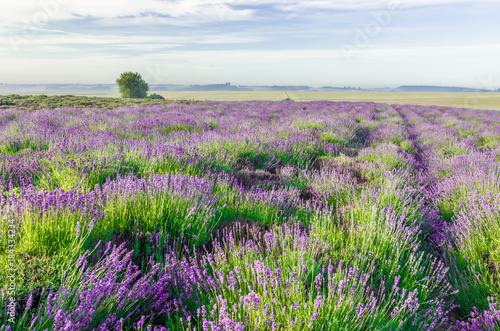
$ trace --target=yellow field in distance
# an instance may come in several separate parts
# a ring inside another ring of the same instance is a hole
[[[308,91],[288,92],[279,91],[273,92],[258,92],[260,91],[241,92],[219,91],[221,92],[187,91],[174,91],[156,92],[149,93],[156,93],[161,95],[167,99],[184,99],[226,101],[261,100],[282,100],[288,97],[295,101],[308,101],[319,100],[342,101],[370,101],[382,103],[395,104],[434,105],[484,109],[493,109],[500,110],[500,93],[484,93],[436,92],[306,92]]]
[[[225,101],[266,100],[281,100],[289,98],[295,101],[310,101],[319,100],[342,101],[371,101],[380,103],[397,104],[431,105],[448,106],[481,109],[489,109],[500,110],[500,93],[490,93],[432,92],[340,92],[276,91],[256,91],[242,92],[220,91],[150,91],[149,94],[154,93],[159,94],[167,99],[174,100],[183,99]],[[80,91],[43,91],[26,93],[30,94],[63,95],[110,97],[120,97],[119,92],[115,91],[111,92],[105,91]],[[11,94],[6,92],[0,94]]]

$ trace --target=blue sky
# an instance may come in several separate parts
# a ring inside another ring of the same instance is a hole
[[[272,1],[250,0],[220,0],[214,1],[192,0],[19,0],[0,3],[0,83],[113,83],[122,71],[138,71],[150,84],[199,84],[231,82],[236,85],[286,85],[386,87],[404,85],[445,85],[479,87],[491,89],[500,87],[500,2],[489,0],[466,1],[462,0],[276,0]]]

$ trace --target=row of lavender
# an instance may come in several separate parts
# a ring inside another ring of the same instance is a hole
[[[486,328],[499,320],[495,302],[487,307],[487,296],[498,295],[497,271],[490,268],[496,253],[494,227],[481,225],[474,234],[457,224],[498,223],[498,210],[492,204],[488,215],[466,207],[473,205],[455,197],[453,192],[468,192],[476,186],[455,186],[447,196],[444,170],[455,170],[453,158],[466,154],[489,155],[488,163],[498,164],[498,133],[487,131],[500,123],[498,114],[483,112],[465,121],[466,110],[414,107],[395,108],[371,103],[289,102],[208,103],[78,111],[72,109],[27,113],[11,109],[1,115],[1,139],[2,219],[16,221],[17,287],[32,290],[19,297],[16,324],[5,324],[2,329],[64,329],[68,330],[161,329],[235,330],[268,329],[434,329],[449,324],[450,311],[459,303],[464,320],[473,307],[462,299],[475,295],[481,302],[472,304],[487,311],[471,323]],[[475,270],[481,263],[464,254],[460,240],[481,238],[486,230],[489,239],[487,270]],[[485,193],[490,200],[498,193],[498,173],[487,172]],[[486,284],[476,281],[478,273],[491,281]],[[1,237],[2,252],[9,246],[6,236]],[[476,295],[477,285],[492,292]],[[33,264],[53,267],[33,269]]]
[[[450,267],[449,278],[455,288],[460,290],[452,299],[460,306],[460,312],[462,316],[469,313],[472,319],[469,323],[458,323],[461,329],[469,330],[486,329],[494,329],[500,318],[500,311],[498,307],[500,288],[500,199],[500,131],[498,113],[489,111],[465,110],[413,107],[405,107],[400,110],[407,116],[408,124],[416,138],[424,165],[429,199],[433,204],[437,215],[432,220],[432,241]]]

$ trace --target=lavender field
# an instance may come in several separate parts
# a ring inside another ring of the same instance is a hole
[[[0,266],[0,326],[0,330],[444,330],[500,330],[500,111],[430,106],[406,106],[361,102],[335,102],[251,101],[247,102],[203,102],[105,108],[34,110],[3,109],[0,113]]]

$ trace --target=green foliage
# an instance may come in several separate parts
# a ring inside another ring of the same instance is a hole
[[[144,80],[139,73],[127,72],[123,72],[120,76],[116,81],[117,85],[119,86],[119,90],[123,98],[147,98],[147,93],[149,90],[149,86]]]
[[[296,121],[295,123],[299,129],[315,129],[320,130],[324,129],[324,124],[319,123],[315,122],[307,121]]]
[[[332,143],[343,144],[345,143],[345,139],[343,137],[339,137],[337,136],[333,133],[327,132],[325,132],[320,135],[320,139],[321,139],[327,142]]]
[[[210,207],[201,199],[194,201],[185,198],[175,193],[166,190],[150,194],[141,194],[137,193],[129,195],[123,194],[111,196],[104,207],[104,211],[109,218],[98,229],[94,231],[93,235],[100,239],[107,231],[112,233],[116,232],[123,233],[135,227],[134,224],[140,224],[140,228],[147,232],[157,230],[162,230],[176,237],[184,234],[190,238],[194,235],[200,238],[196,241],[207,242],[210,238],[210,233],[218,222],[218,218]]]
[[[193,125],[189,124],[176,124],[167,127],[163,126],[158,129],[161,134],[163,135],[167,135],[172,132],[176,131],[180,131],[193,132],[193,131],[198,132],[202,132],[201,128],[199,128]]]
[[[411,142],[407,140],[404,140],[399,143],[401,149],[411,154],[415,154],[415,151]]]
[[[382,143],[376,145],[375,148],[365,148],[359,156],[359,159],[374,163],[379,163],[388,166],[391,170],[398,169],[407,169],[410,167],[406,159],[402,154],[398,153],[398,147],[393,144]]]
[[[147,99],[154,100],[164,100],[166,99],[162,96],[158,94],[154,93],[149,95],[148,94]]]
[[[132,99],[101,97],[77,96],[70,95],[54,96],[48,96],[44,97],[39,95],[10,95],[2,97],[6,100],[0,100],[0,109],[8,109],[12,108],[31,111],[41,109],[51,109],[67,107],[70,108],[116,108],[124,106],[148,105],[177,103],[194,104],[200,102],[195,100],[175,100],[147,99]],[[7,116],[7,120],[14,120],[17,115]]]

